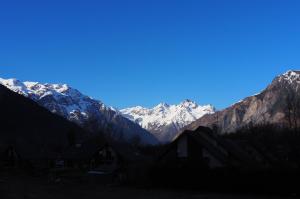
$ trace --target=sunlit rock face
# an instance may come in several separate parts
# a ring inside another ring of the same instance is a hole
[[[300,82],[300,71],[287,71],[287,72],[276,77],[268,87],[260,93],[253,96],[248,97],[225,109],[209,115],[206,115],[202,117],[186,127],[188,129],[195,129],[201,125],[216,128],[217,126],[219,133],[228,133],[233,132],[243,127],[261,124],[275,124],[292,128],[296,127],[300,127],[300,110],[298,110],[300,106],[300,94],[299,90]]]

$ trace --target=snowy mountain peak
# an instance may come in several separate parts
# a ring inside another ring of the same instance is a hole
[[[291,83],[298,82],[300,81],[300,71],[294,70],[290,70],[288,71],[283,74],[278,76],[277,78],[279,81],[280,82],[285,81],[291,84]]]
[[[186,99],[181,102],[183,103],[192,103],[190,102],[195,103],[197,103],[189,99]]]
[[[28,81],[22,82],[16,79],[4,79],[0,78],[0,83],[8,88],[13,91],[23,95],[32,99],[35,101],[39,102],[53,113],[57,113],[63,116],[72,121],[77,120],[77,123],[80,123],[78,118],[83,118],[87,119],[89,116],[88,109],[92,103],[92,99],[84,95],[77,90],[72,88],[66,84],[54,84],[34,82],[30,82]],[[93,101],[93,104],[99,104],[99,107],[104,106],[103,102],[97,101]]]
[[[14,78],[6,79],[0,78],[0,84],[1,84],[7,87],[11,90],[20,94],[26,95],[26,96],[28,95],[28,91],[25,85],[20,81]]]
[[[161,102],[163,103],[159,103],[156,107],[155,105],[154,109],[158,109],[162,108],[162,109],[170,107],[168,106],[170,105],[164,102]]]
[[[197,103],[190,100],[185,100],[177,105],[169,105],[165,103],[161,103],[156,106],[152,108],[146,108],[139,106],[123,109],[119,111],[123,114],[122,115],[135,122],[155,135],[160,141],[165,142],[169,141],[179,133],[180,129],[198,119],[204,115],[214,113],[215,110],[213,106],[210,105],[200,106]]]
[[[198,104],[195,102],[191,100],[187,99],[183,101],[180,103],[180,106],[185,107],[193,108],[197,108]]]

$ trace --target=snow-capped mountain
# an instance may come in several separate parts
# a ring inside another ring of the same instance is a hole
[[[300,71],[292,70],[290,70],[285,73],[276,77],[274,81],[283,82],[290,84],[299,84],[300,82]]]
[[[16,79],[4,79],[0,78],[0,83],[11,90],[29,98],[35,101],[40,105],[46,108],[50,111],[78,124],[79,125],[92,132],[103,131],[107,133],[109,132],[109,136],[115,139],[121,139],[125,141],[133,141],[131,140],[139,141],[143,144],[157,144],[157,139],[147,131],[138,125],[122,116],[119,112],[112,108],[107,106],[100,101],[87,96],[81,93],[77,90],[65,84],[44,84],[36,82],[22,82]]]
[[[169,105],[165,103],[161,103],[156,106],[152,108],[146,108],[139,106],[124,109],[120,110],[123,115],[129,119],[137,123],[142,127],[146,129],[152,133],[159,141],[164,142],[168,142],[172,140],[184,126],[185,126],[200,118],[206,114],[214,113],[215,110],[213,106],[209,105],[201,106],[190,100],[185,100],[177,105]]]
[[[210,115],[206,115],[184,128],[194,130],[200,126],[217,127],[220,133],[230,133],[249,125],[251,126],[263,124],[274,124],[298,129],[300,126],[300,113],[299,109],[300,105],[300,71],[290,70],[285,73],[275,77],[271,84],[261,92],[255,95],[246,98],[225,109]]]

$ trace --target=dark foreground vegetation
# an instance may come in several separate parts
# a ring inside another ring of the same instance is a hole
[[[154,187],[160,187],[183,190],[192,190],[205,191],[219,193],[262,194],[288,196],[299,196],[300,193],[298,180],[300,176],[299,170],[270,170],[248,171],[224,170],[220,170],[200,171],[196,168],[168,169],[164,168],[162,169],[158,169],[151,175],[155,183]]]
[[[234,133],[224,135],[225,138],[235,141],[247,141],[247,143],[261,151],[266,156],[270,156],[269,159],[273,159],[273,166],[288,166],[296,168],[300,168],[300,128],[291,128],[281,127],[274,125],[268,124],[264,124],[266,125],[252,126],[245,127],[241,129]]]
[[[11,147],[3,151],[0,170],[0,199],[13,198],[95,198],[218,198],[250,198],[299,197],[300,193],[299,185],[300,173],[299,148],[300,144],[299,131],[280,128],[270,125],[264,125],[255,127],[247,127],[233,134],[219,136],[206,127],[200,127],[195,131],[185,132],[173,142],[167,145],[154,147],[143,147],[136,151],[130,150],[125,146],[109,145],[100,138],[91,140],[71,150],[67,150],[59,158],[41,160],[35,159],[24,160],[16,149]],[[187,153],[185,154],[180,151],[181,140],[186,140]],[[203,154],[210,154],[204,157]],[[225,155],[220,152],[224,151]]]
[[[154,198],[161,199],[179,199],[183,198],[208,199],[244,199],[291,198],[295,198],[295,196],[286,196],[280,195],[280,196],[250,193],[252,194],[229,192],[201,191],[194,189],[184,189],[162,188],[145,186],[112,184],[106,184],[89,179],[77,176],[76,179],[66,176],[63,178],[52,180],[49,176],[33,175],[20,170],[1,170],[0,175],[0,199],[54,199],[78,199],[87,198],[85,199],[100,198],[110,199],[127,198],[133,199],[137,198],[150,199]]]

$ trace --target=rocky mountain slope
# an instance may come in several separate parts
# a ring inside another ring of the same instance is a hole
[[[299,90],[300,82],[300,71],[289,71],[276,77],[268,87],[260,93],[256,95],[248,97],[241,101],[225,109],[209,115],[206,115],[186,127],[186,129],[195,129],[199,126],[207,126],[215,128],[221,133],[228,133],[233,132],[242,127],[269,123],[286,126],[292,128],[300,128],[300,94]]]
[[[0,78],[0,83],[13,91],[29,98],[35,101],[40,105],[48,109],[53,113],[60,115],[88,130],[91,132],[97,132],[101,131],[106,133],[106,136],[116,140],[146,144],[157,144],[158,142],[156,138],[147,131],[135,123],[127,119],[114,109],[105,105],[101,101],[93,99],[85,95],[65,84],[44,84],[36,82],[22,82],[16,79],[4,79]]]
[[[165,103],[161,103],[156,106],[152,108],[146,108],[139,106],[124,109],[120,110],[123,115],[129,119],[137,123],[142,127],[146,129],[156,136],[157,139],[162,142],[168,142],[172,140],[179,133],[182,128],[196,120],[200,118],[204,115],[214,113],[214,108],[210,105],[200,106],[194,102],[190,100],[186,100],[177,105],[169,105]]]

